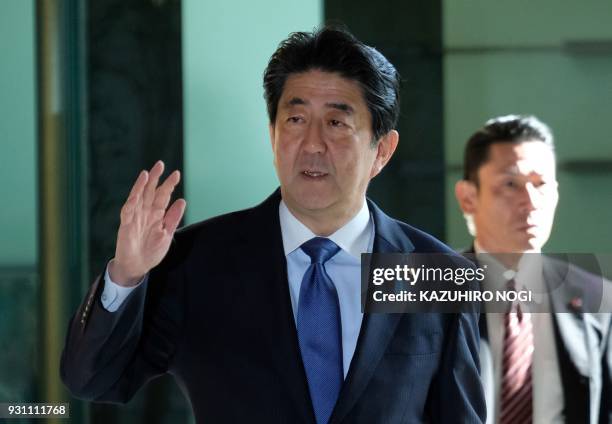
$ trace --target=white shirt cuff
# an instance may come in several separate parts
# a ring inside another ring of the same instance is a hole
[[[134,289],[144,282],[147,276],[146,276],[136,285],[128,287],[120,286],[111,280],[107,264],[104,277],[104,288],[101,297],[102,306],[109,312],[115,312]]]

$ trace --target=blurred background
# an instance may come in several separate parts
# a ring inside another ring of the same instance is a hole
[[[68,321],[89,286],[113,254],[119,209],[139,171],[160,158],[184,174],[178,193],[189,201],[184,224],[258,203],[276,188],[261,78],[268,59],[280,41],[293,31],[309,30],[328,21],[344,23],[360,39],[376,47],[395,64],[403,77],[400,146],[391,164],[372,184],[368,194],[391,215],[430,232],[458,249],[471,243],[453,194],[454,183],[461,175],[462,148],[467,138],[490,117],[511,113],[535,114],[551,126],[556,136],[560,193],[556,224],[546,250],[553,252],[611,252],[612,167],[612,2],[605,0],[518,0],[511,2],[484,0],[379,1],[351,0],[227,0],[0,0],[0,219],[0,402],[70,401],[73,423],[192,423],[189,404],[170,378],[163,377],[145,387],[127,406],[93,405],[71,398],[59,381],[58,364]]]

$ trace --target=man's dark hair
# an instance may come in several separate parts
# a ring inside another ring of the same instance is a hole
[[[491,119],[485,123],[485,126],[480,129],[469,138],[466,145],[464,155],[463,179],[473,182],[478,186],[478,170],[489,158],[490,147],[494,144],[499,143],[518,143],[536,141],[545,143],[554,153],[554,142],[552,132],[548,126],[534,116],[508,115]]]
[[[327,26],[312,32],[295,32],[282,42],[272,56],[264,73],[264,92],[270,123],[274,124],[276,117],[278,105],[287,78],[291,75],[305,72],[316,69],[321,71],[337,73],[343,77],[358,82],[363,91],[364,98],[372,118],[373,145],[382,136],[386,134],[396,126],[399,114],[399,90],[400,76],[392,64],[380,53],[375,49],[362,43],[344,28]]]

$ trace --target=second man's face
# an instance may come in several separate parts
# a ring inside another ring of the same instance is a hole
[[[361,208],[369,180],[378,173],[388,158],[381,158],[380,147],[372,147],[373,134],[370,114],[358,83],[334,73],[313,70],[291,75],[286,81],[278,106],[277,117],[270,130],[276,170],[281,184],[282,197],[291,211],[298,216],[316,219],[332,218],[336,220],[345,215],[351,217]]]
[[[537,141],[529,141],[520,143],[497,143],[490,146],[489,157],[478,171],[479,186],[477,192],[473,216],[477,239],[482,248],[491,253],[503,253],[508,252],[519,253],[541,249],[549,237],[551,231],[558,198],[554,153],[545,143]]]

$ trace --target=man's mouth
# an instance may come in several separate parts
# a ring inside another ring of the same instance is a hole
[[[532,223],[528,223],[530,224],[524,224],[519,227],[519,230],[522,231],[534,231],[538,226]]]
[[[325,176],[329,174],[320,171],[306,170],[301,172],[303,173],[302,174],[308,177],[313,178],[320,178]]]

